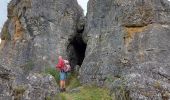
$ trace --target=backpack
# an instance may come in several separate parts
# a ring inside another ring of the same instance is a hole
[[[65,64],[64,68],[64,72],[68,72],[71,71],[71,67],[68,60],[64,60],[64,64]]]
[[[56,66],[56,69],[60,70],[58,71],[64,70],[64,65],[65,67],[64,60],[61,58],[59,58],[58,63]]]

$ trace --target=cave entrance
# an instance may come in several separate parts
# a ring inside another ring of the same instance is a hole
[[[87,46],[85,42],[84,42],[82,38],[82,34],[78,34],[71,40],[70,41],[70,42],[68,46],[67,51],[68,55],[67,53],[71,66],[73,67],[73,70],[77,64],[78,65],[81,66],[83,62],[85,56],[86,46]]]

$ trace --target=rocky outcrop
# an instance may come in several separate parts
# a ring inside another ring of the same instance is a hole
[[[56,98],[56,96],[59,92],[59,89],[57,83],[56,85],[56,81],[53,77],[53,76],[46,74],[30,73],[28,77],[24,80],[26,80],[25,84],[23,83],[19,85],[18,84],[17,79],[16,81],[15,73],[10,70],[9,68],[0,66],[1,71],[0,72],[0,99],[3,100],[41,100],[49,98],[52,99]]]
[[[48,98],[52,99],[56,98],[56,96],[59,92],[59,88],[56,83],[55,79],[50,75],[43,75],[35,73],[33,74],[31,74],[27,77],[28,81],[29,81],[27,85],[23,86],[24,87],[22,88],[26,90],[23,90],[23,94],[22,92],[19,94],[17,94],[17,90],[16,92],[17,88],[23,87],[21,86],[19,86],[15,88],[14,87],[14,94],[16,98],[20,96],[20,94],[22,94],[21,96],[22,99],[25,100],[25,99],[28,100],[39,100],[48,99]]]
[[[58,56],[61,55],[65,58],[69,59],[74,58],[71,62],[73,66],[77,64],[76,57],[69,57],[70,53],[67,51],[73,46],[69,44],[77,34],[79,34],[78,30],[81,31],[83,30],[83,25],[81,21],[83,18],[83,12],[76,0],[11,0],[8,6],[8,19],[3,27],[1,34],[2,43],[0,45],[0,66],[1,64],[3,69],[5,67],[9,68],[14,77],[12,82],[8,81],[12,77],[7,74],[0,74],[1,81],[7,84],[5,85],[3,84],[1,89],[3,89],[2,94],[16,100],[41,100],[46,98],[53,97],[58,94],[58,87],[51,76],[47,76],[41,75],[44,70],[49,67],[55,67],[57,60]],[[4,100],[11,100],[9,99],[1,98]],[[74,52],[74,48],[73,48],[71,53]],[[34,73],[41,73],[39,75]],[[10,84],[14,84],[10,86]],[[5,96],[0,96],[1,97]]]
[[[96,84],[100,86],[105,85],[110,88],[115,92],[118,100],[130,99],[135,100],[139,99],[146,100],[166,100],[170,98],[170,90],[169,77],[170,69],[169,71],[170,63],[170,41],[169,43],[170,35],[170,26],[169,24],[170,20],[170,16],[169,12],[170,8],[170,3],[166,0],[89,0],[88,6],[87,17],[87,22],[83,36],[84,39],[87,43],[86,55],[82,65],[79,72],[81,82],[85,84]]]
[[[77,31],[79,27],[77,26],[80,21],[80,18],[83,17],[82,9],[79,6],[76,0],[56,0],[58,1],[50,0],[38,0],[34,1],[28,0],[13,0],[9,3],[8,8],[8,19],[5,24],[3,28],[2,35],[2,39],[4,43],[5,41],[5,45],[1,51],[1,63],[6,65],[7,66],[20,67],[25,68],[26,64],[31,62],[33,66],[33,70],[38,71],[39,71],[43,70],[45,66],[55,66],[57,59],[58,55],[61,55],[68,59],[67,49],[70,43],[70,42],[75,36],[75,35],[79,33]],[[83,27],[80,27],[80,31],[81,29]]]

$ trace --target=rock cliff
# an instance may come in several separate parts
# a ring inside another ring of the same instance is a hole
[[[37,75],[37,73],[42,73],[46,68],[50,67],[54,67],[57,62],[58,55],[61,55],[68,58],[69,52],[67,55],[67,50],[73,48],[72,45],[70,45],[74,38],[80,33],[77,32],[82,30],[81,21],[79,21],[83,19],[83,12],[76,0],[12,0],[8,5],[8,19],[5,23],[1,33],[2,44],[0,46],[0,66],[7,68],[13,73],[14,79],[8,79],[13,85],[11,85],[12,88],[10,89],[8,85],[3,85],[0,88],[6,90],[6,92],[10,91],[7,96],[15,99],[19,95],[24,95],[19,97],[19,98],[31,100],[41,100],[45,98],[45,96],[54,96],[58,93],[56,84],[54,81],[54,79],[49,76]],[[15,87],[20,87],[20,85],[23,89],[22,93],[15,92]],[[70,57],[69,59],[77,59],[74,53],[73,57]],[[74,60],[75,62],[72,61],[72,65],[76,65],[76,60]],[[4,76],[8,78],[9,77],[4,75],[3,74],[2,80]],[[5,92],[0,93],[4,95]],[[29,79],[29,76],[33,78]],[[3,81],[7,83],[9,81]],[[78,28],[78,23],[80,24]],[[73,49],[71,53],[75,50]],[[4,97],[4,96],[0,96],[0,97]],[[14,94],[12,93],[14,91]]]
[[[169,38],[170,40],[170,3],[166,0],[89,0],[88,7],[87,16],[87,20],[84,33],[83,32],[84,39],[87,43],[86,53],[85,58],[82,65],[80,69],[80,79],[82,83],[87,84],[91,83],[101,86],[105,85],[114,91],[118,100],[125,99],[125,97],[134,100],[165,100],[170,97],[170,83],[169,85],[170,79],[170,43]],[[123,95],[121,91],[125,91]]]
[[[1,34],[2,43],[0,46],[0,68],[3,69],[0,73],[0,83],[4,91],[0,92],[0,97],[29,99],[32,100],[43,99],[47,96],[53,96],[58,93],[58,86],[53,82],[53,78],[51,76],[38,74],[45,70],[48,67],[55,67],[58,55],[62,55],[64,58],[69,60],[74,71],[79,73],[79,79],[82,84],[94,84],[98,86],[103,86],[109,88],[117,100],[139,100],[170,100],[170,50],[170,2],[166,0],[89,0],[88,5],[88,9],[86,17],[83,16],[83,12],[76,0],[12,0],[8,6],[8,19],[4,25]],[[17,93],[18,88],[24,91]],[[40,96],[36,98],[33,93]],[[45,91],[47,86],[48,86],[49,91]],[[4,81],[7,85],[2,85]]]

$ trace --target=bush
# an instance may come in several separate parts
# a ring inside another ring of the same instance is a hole
[[[60,80],[59,71],[58,71],[54,68],[48,67],[50,68],[46,68],[45,71],[45,73],[52,75],[55,79],[58,84]]]

